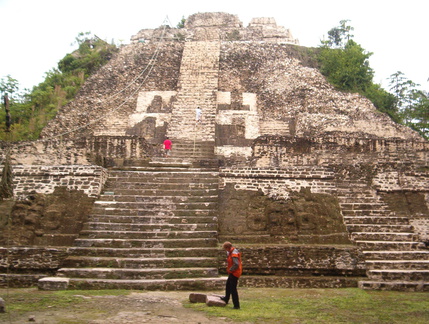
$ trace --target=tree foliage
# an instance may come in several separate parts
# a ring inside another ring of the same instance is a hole
[[[369,64],[369,59],[372,53],[366,51],[358,44],[354,41],[351,32],[355,29],[348,25],[349,20],[341,20],[339,26],[335,27],[328,31],[328,39],[321,41],[320,49],[318,58],[321,72],[326,76],[327,80],[339,90],[359,93],[371,100],[377,109],[389,115],[394,121],[411,127],[421,133],[424,137],[429,138],[429,104],[428,93],[417,89],[419,85],[407,79],[403,73],[399,71],[390,76],[390,92],[385,90],[379,85],[373,83],[373,77],[374,73]]]
[[[379,85],[373,83],[374,72],[369,63],[369,59],[373,53],[367,51],[360,45],[355,42],[351,33],[355,29],[348,25],[349,20],[341,20],[339,26],[331,29],[328,33],[328,40],[321,42],[319,60],[321,73],[325,75],[328,81],[340,90],[359,93],[369,98],[379,110],[388,114],[391,118],[397,122],[402,121],[396,110],[395,105],[396,100],[394,95],[384,89]]]
[[[364,92],[371,86],[373,77],[373,70],[370,68],[368,59],[373,53],[368,53],[357,43],[350,39],[347,42],[343,48],[335,48],[323,47],[320,53],[319,59],[321,64],[321,71],[333,85],[340,89],[349,91],[360,92]]]
[[[184,16],[182,16],[182,18],[177,25],[177,28],[181,29],[185,27],[186,18],[185,20]]]
[[[92,36],[88,33],[79,33],[75,40],[78,47],[73,53],[68,54],[58,62],[58,67],[46,72],[44,81],[34,87],[31,91],[27,90],[23,93],[19,93],[19,85],[18,81],[9,76],[0,80],[0,91],[2,96],[8,92],[10,100],[10,110],[12,118],[12,125],[10,134],[5,134],[5,113],[3,108],[0,112],[0,139],[8,139],[13,141],[33,139],[38,138],[40,132],[49,120],[55,117],[58,110],[74,98],[79,89],[86,79],[95,72],[111,58],[118,49],[115,45],[107,43],[96,36]]]
[[[341,20],[340,22],[340,26],[332,28],[332,29],[328,31],[328,40],[326,41],[322,41],[322,45],[323,44],[328,47],[332,48],[336,47],[341,48],[345,47],[348,41],[354,37],[355,36],[350,33],[354,30],[354,28],[348,25],[347,25],[350,20]]]
[[[428,92],[418,89],[419,85],[408,79],[406,77],[400,70],[390,76],[390,91],[394,94],[395,98],[394,106],[403,123],[418,131],[424,138],[429,138],[429,96]]]

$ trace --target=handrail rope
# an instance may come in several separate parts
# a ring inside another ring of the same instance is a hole
[[[167,20],[169,21],[168,17],[166,17],[163,22],[163,30],[156,49],[154,53],[145,67],[141,73],[135,78],[125,87],[116,93],[107,98],[106,102],[124,91],[133,85],[147,70],[150,67],[149,71],[144,79],[138,88],[134,91],[119,105],[102,116],[86,124],[65,132],[45,138],[32,141],[33,142],[46,142],[63,136],[77,131],[85,128],[105,118],[111,114],[111,113],[115,112],[128,102],[128,100],[134,96],[137,91],[139,91],[150,75],[155,65],[152,63],[156,61],[160,51],[161,46],[161,42],[164,37],[167,24],[165,24]],[[15,145],[15,148],[17,148],[28,145],[28,143]],[[3,162],[4,158],[0,159],[0,163]]]

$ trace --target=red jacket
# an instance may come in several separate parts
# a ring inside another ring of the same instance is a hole
[[[240,277],[242,273],[242,269],[241,252],[239,252],[236,248],[232,247],[231,248],[227,253],[227,273],[233,275],[238,278]],[[234,257],[238,261],[238,265],[234,264]]]
[[[172,142],[168,139],[167,139],[163,142],[164,148],[165,149],[170,150],[172,146]]]

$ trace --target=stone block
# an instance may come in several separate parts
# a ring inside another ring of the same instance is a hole
[[[226,304],[222,299],[221,301],[220,296],[214,295],[216,296],[207,296],[207,298],[206,302],[207,306],[211,306],[224,307],[226,306]]]
[[[189,299],[191,303],[206,303],[207,296],[206,294],[198,293],[192,293],[189,295]]]
[[[0,313],[5,313],[5,303],[4,299],[0,297]]]
[[[69,278],[50,277],[46,277],[41,279],[38,281],[38,286],[39,290],[48,290],[52,291],[59,290],[65,290],[68,288],[69,284]]]

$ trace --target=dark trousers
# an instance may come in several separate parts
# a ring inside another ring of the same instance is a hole
[[[228,303],[231,295],[234,307],[240,307],[239,298],[237,290],[238,278],[231,274],[229,274],[226,284],[225,302]]]

